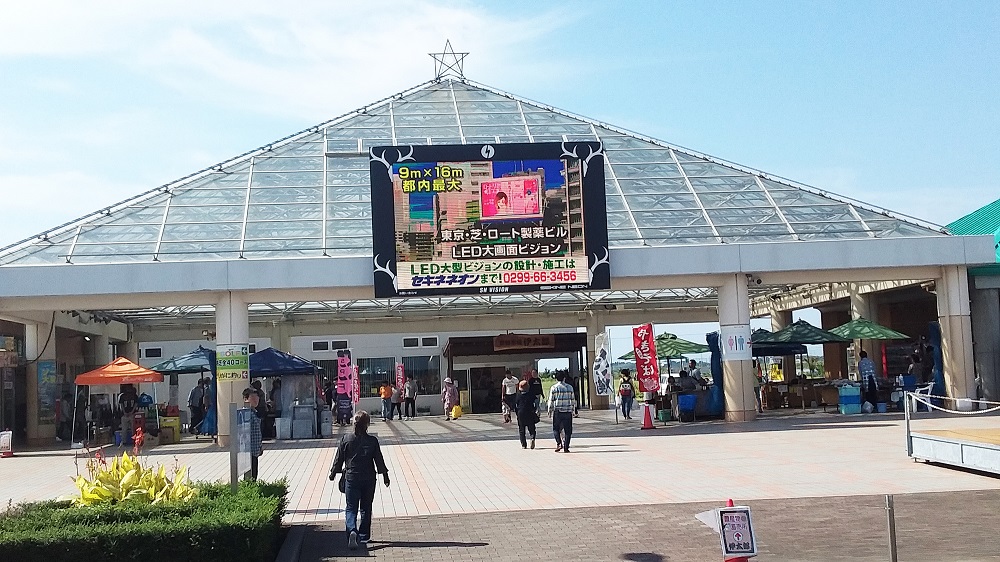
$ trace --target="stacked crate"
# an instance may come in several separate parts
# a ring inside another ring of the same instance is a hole
[[[861,388],[854,386],[842,386],[839,390],[839,410],[841,414],[861,414]]]

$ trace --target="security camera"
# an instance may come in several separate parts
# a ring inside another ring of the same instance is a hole
[[[749,284],[760,285],[762,285],[763,282],[761,278],[751,274],[746,274],[747,279]]]

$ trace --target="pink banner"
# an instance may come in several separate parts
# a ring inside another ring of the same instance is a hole
[[[396,385],[401,391],[405,383],[404,367],[402,363],[397,363],[395,371],[396,375]]]
[[[351,392],[352,400],[354,404],[358,403],[360,399],[360,384],[358,374],[358,370],[357,366],[354,366],[352,372],[352,380],[353,380]]]
[[[659,388],[659,378],[658,365],[652,324],[649,323],[633,328],[633,342],[636,367],[636,377],[639,382],[641,392],[657,392]]]
[[[337,381],[336,392],[339,394],[349,394],[352,389],[352,380],[354,372],[352,364],[351,350],[343,349],[337,351],[338,363]]]

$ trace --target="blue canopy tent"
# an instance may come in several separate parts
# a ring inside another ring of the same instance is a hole
[[[273,415],[281,419],[287,419],[291,430],[289,435],[294,438],[303,437],[312,437],[321,422],[319,415],[323,393],[319,388],[319,367],[302,358],[270,347],[250,355],[249,362],[251,379],[267,378],[276,381],[288,377],[293,377],[281,383],[276,400],[273,394],[274,384],[268,396],[274,407]],[[312,431],[296,424],[307,418],[312,426]],[[303,410],[308,410],[312,413],[307,417]]]
[[[211,375],[210,379],[211,383],[206,392],[209,397],[209,407],[202,420],[200,427],[201,434],[217,435],[217,403],[215,399],[217,395],[217,383],[215,374],[216,358],[216,351],[199,345],[197,349],[183,355],[170,358],[152,367],[151,370],[170,376],[171,385],[176,386],[177,382],[176,376],[180,374],[207,373]]]

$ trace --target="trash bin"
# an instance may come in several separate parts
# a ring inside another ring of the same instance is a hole
[[[695,420],[695,411],[697,396],[693,394],[682,394],[677,397],[678,405],[678,410],[679,420],[685,422]]]
[[[660,409],[657,414],[658,420],[662,422],[670,421],[670,417],[671,415],[670,410],[666,409]]]

